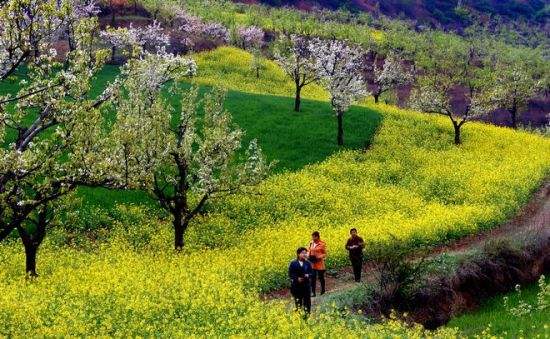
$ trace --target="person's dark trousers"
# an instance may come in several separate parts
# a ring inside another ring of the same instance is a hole
[[[356,282],[360,282],[361,281],[362,265],[363,263],[362,258],[350,257],[350,258],[352,265],[353,268],[354,278]]]
[[[317,280],[319,280],[321,288],[321,295],[325,293],[325,270],[313,270],[313,274],[311,280],[312,280],[311,285],[311,290],[313,297],[314,295],[315,297],[316,293]]]
[[[310,285],[308,284],[304,284],[306,285],[298,287],[292,289],[292,293],[295,303],[296,309],[303,309],[307,315],[308,314],[309,314],[311,310],[311,306]]]

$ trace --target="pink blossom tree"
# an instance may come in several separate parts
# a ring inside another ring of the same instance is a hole
[[[196,41],[199,39],[205,40],[220,44],[228,44],[230,39],[229,30],[222,24],[215,22],[209,22],[205,23],[199,18],[181,10],[177,14],[174,20],[174,24],[178,27],[178,31],[182,35],[181,42],[185,47],[186,49],[191,50],[195,48]]]
[[[264,41],[265,35],[264,31],[260,28],[255,26],[250,26],[246,27],[240,27],[237,32],[242,48],[248,51],[252,54],[251,67],[252,70],[255,74],[257,79],[260,77],[260,71],[263,66],[263,62],[262,49]]]

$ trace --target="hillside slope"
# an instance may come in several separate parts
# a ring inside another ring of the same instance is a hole
[[[274,303],[268,307],[258,298],[258,294],[287,284],[287,266],[297,247],[306,243],[312,230],[319,229],[329,248],[328,268],[340,268],[348,262],[343,244],[351,227],[357,227],[371,248],[384,245],[392,235],[414,247],[422,243],[436,244],[494,227],[515,213],[550,172],[550,140],[527,133],[476,123],[464,126],[464,143],[460,148],[452,145],[452,128],[448,120],[384,105],[370,105],[368,109],[374,110],[384,118],[369,150],[344,150],[319,163],[309,165],[298,171],[274,175],[261,184],[257,195],[238,195],[218,201],[208,207],[208,212],[193,223],[186,237],[187,245],[183,254],[171,251],[172,233],[168,221],[156,218],[148,211],[130,203],[120,208],[123,219],[115,224],[108,239],[100,241],[93,250],[84,251],[77,247],[59,245],[55,236],[49,237],[41,250],[39,261],[41,278],[30,284],[21,275],[24,254],[16,242],[0,244],[0,333],[7,336],[122,336],[160,336],[269,337],[307,336],[320,337],[391,337],[400,336],[421,337],[417,329],[404,329],[394,324],[372,325],[340,313],[318,315],[305,322],[296,314],[289,314],[284,303]],[[238,68],[229,67],[224,70],[224,84],[235,90],[248,90],[252,79],[246,84],[231,79],[243,79]],[[285,85],[274,81],[271,86],[257,85],[267,95]],[[296,136],[311,126],[294,124]],[[264,111],[257,114],[273,114],[267,101]],[[318,146],[313,138],[308,144],[312,150]]]
[[[509,22],[520,20],[536,26],[544,26],[550,17],[550,6],[542,0],[421,0],[414,1],[402,0],[273,0],[245,0],[237,2],[254,3],[262,3],[275,6],[294,6],[301,9],[310,9],[314,7],[319,7],[331,9],[346,9],[354,11],[366,11],[373,14],[382,14],[394,18],[414,20],[421,24],[458,29],[469,25],[468,13],[473,13],[483,16],[499,16]]]

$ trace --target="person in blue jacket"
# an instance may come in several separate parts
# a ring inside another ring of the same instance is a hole
[[[290,263],[288,271],[289,277],[291,281],[291,293],[294,299],[297,310],[303,308],[306,314],[309,314],[311,310],[311,285],[310,283],[313,272],[311,264],[307,259],[308,252],[306,248],[301,247],[296,250],[297,258]]]

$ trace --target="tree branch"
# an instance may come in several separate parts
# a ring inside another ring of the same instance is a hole
[[[0,81],[2,81],[9,77],[9,76],[13,74],[20,65],[30,54],[30,50],[27,50],[23,52],[23,53],[20,57],[4,74],[0,76]]]

